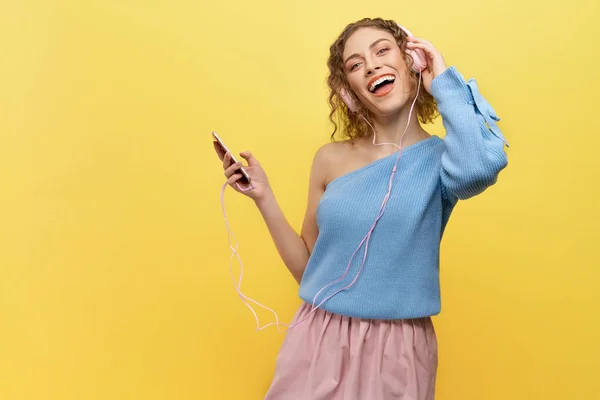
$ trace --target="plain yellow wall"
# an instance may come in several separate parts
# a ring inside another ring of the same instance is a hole
[[[0,400],[261,399],[268,385],[283,335],[272,328],[256,333],[253,316],[236,295],[228,272],[229,248],[218,194],[224,177],[212,148],[210,134],[214,128],[236,152],[249,148],[263,164],[289,220],[299,230],[304,211],[308,173],[313,152],[330,137],[325,81],[328,47],[345,24],[368,15],[392,18],[433,42],[467,78],[474,77],[502,119],[501,127],[509,142],[509,166],[500,176],[499,183],[481,196],[458,205],[442,245],[443,312],[434,319],[441,347],[437,400],[597,399],[600,392],[600,303],[599,210],[598,47],[600,13],[597,0],[476,1],[472,0],[413,2],[383,1],[152,1],[148,0],[52,1],[3,0],[0,11]],[[246,269],[243,292],[275,308],[283,322],[289,322],[298,304],[297,287],[280,260],[260,216],[251,202],[227,189],[226,206]],[[430,132],[444,136],[439,119]],[[273,320],[267,312],[260,312],[262,324]]]

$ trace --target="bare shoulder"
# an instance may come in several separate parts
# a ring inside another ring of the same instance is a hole
[[[315,154],[315,161],[320,163],[323,162],[325,163],[339,160],[340,157],[342,157],[349,152],[352,148],[352,144],[348,141],[341,141],[337,142],[330,142],[323,145],[319,148]]]
[[[313,170],[318,173],[322,180],[324,185],[327,185],[338,173],[339,166],[345,164],[352,152],[357,150],[349,139],[344,141],[330,142],[323,145],[316,151],[313,161]]]

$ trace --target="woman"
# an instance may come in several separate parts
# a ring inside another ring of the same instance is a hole
[[[505,141],[495,123],[498,119],[493,110],[480,94],[474,81],[465,82],[454,67],[448,68],[438,50],[426,40],[414,38],[396,22],[380,19],[364,19],[347,26],[331,47],[328,64],[332,123],[336,115],[343,127],[344,140],[325,144],[315,154],[310,177],[307,209],[300,236],[286,221],[260,163],[248,152],[241,153],[253,182],[253,188],[238,186],[240,163],[231,165],[230,155],[218,151],[230,186],[254,200],[266,223],[282,259],[300,286],[299,294],[303,301],[286,336],[277,361],[275,376],[266,396],[266,400],[303,399],[383,400],[392,399],[430,400],[434,398],[437,363],[437,344],[431,317],[440,312],[439,267],[440,242],[451,212],[459,200],[473,197],[495,183],[499,172],[506,167]],[[447,130],[444,139],[428,134],[418,122],[432,122],[438,111]]]

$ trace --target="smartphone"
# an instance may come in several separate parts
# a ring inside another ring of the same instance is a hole
[[[237,163],[238,161],[233,154],[227,147],[218,135],[213,130],[212,135],[214,139],[214,140],[219,146],[223,151],[225,153],[230,152],[231,156],[232,163]],[[248,184],[251,182],[251,178],[243,166],[240,169],[236,171],[242,174],[242,178],[240,178],[241,181]]]

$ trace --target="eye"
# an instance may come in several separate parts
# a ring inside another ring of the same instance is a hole
[[[350,67],[350,71],[353,71],[361,64],[357,62],[357,63],[352,64]]]
[[[387,47],[385,47],[383,48],[379,50],[378,50],[376,54],[379,55],[383,54],[389,50]]]

